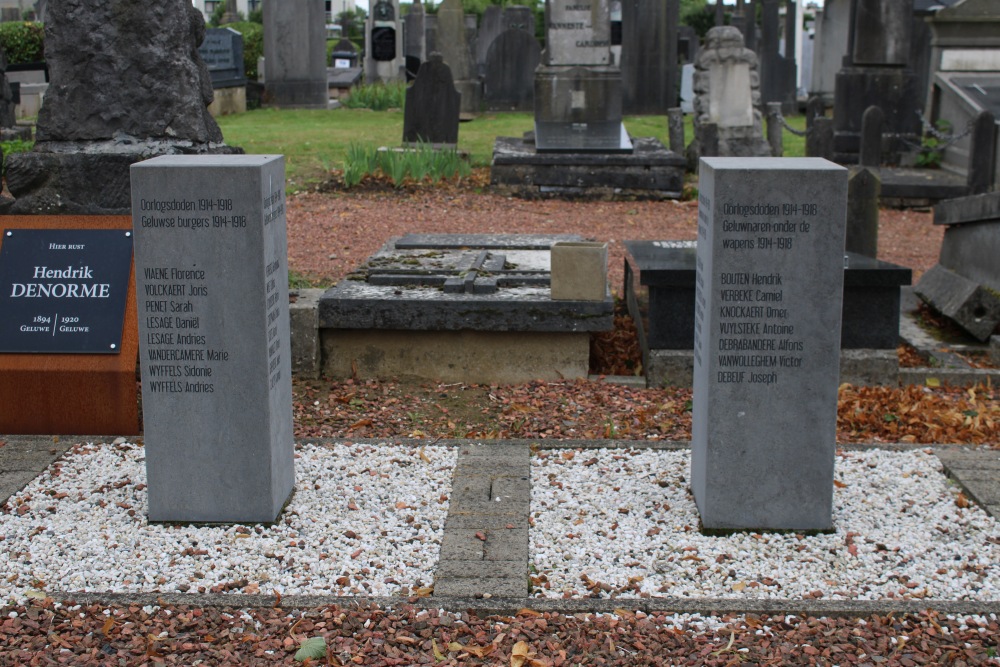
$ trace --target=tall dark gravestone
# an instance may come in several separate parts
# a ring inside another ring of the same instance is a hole
[[[132,166],[133,218],[149,510],[150,521],[249,523],[274,521],[292,491],[294,483],[289,305],[283,157],[251,155],[243,156],[164,156]]]
[[[691,486],[705,530],[831,530],[844,268],[847,169],[818,158],[702,158],[700,166],[696,288]]]
[[[324,7],[322,0],[284,0],[279,4],[266,1],[263,6],[264,19],[265,91],[268,103],[274,106],[297,108],[327,108],[329,95],[326,70],[326,41]]]
[[[762,0],[762,23],[761,38],[759,42],[760,64],[760,86],[762,101],[766,103],[780,102],[782,113],[791,114],[796,108],[796,88],[797,68],[794,56],[795,44],[795,23],[797,15],[795,2],[784,2],[780,0]],[[786,22],[784,55],[780,54],[779,17],[779,8],[784,3]]]
[[[677,105],[679,80],[678,51],[679,0],[622,0],[622,14],[621,65],[624,114],[665,114],[668,109]]]
[[[912,30],[913,0],[854,0],[850,39],[843,66],[836,76],[834,103],[834,160],[842,164],[856,164],[859,156],[863,114],[869,106],[878,106],[884,111],[884,161],[893,164],[898,162],[900,153],[907,151],[910,145],[918,145],[921,131],[919,112],[923,109],[923,101],[918,98],[918,83],[916,74],[908,65]]]
[[[404,109],[404,120],[403,143],[457,144],[460,110],[460,96],[455,88],[450,70],[439,53],[433,53],[427,62],[422,65],[415,81],[406,91],[406,101]]]

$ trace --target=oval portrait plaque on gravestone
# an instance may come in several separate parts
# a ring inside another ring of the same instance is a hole
[[[92,353],[115,354],[120,351],[132,255],[132,236],[130,231],[110,230],[3,229],[0,250],[0,353]]]

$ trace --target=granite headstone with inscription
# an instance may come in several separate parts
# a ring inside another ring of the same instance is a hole
[[[405,79],[405,57],[402,25],[398,0],[379,0],[373,3],[366,22],[366,32],[369,42],[369,47],[365,49],[364,71],[366,82],[371,83],[381,82],[388,83]]]
[[[694,379],[691,486],[705,530],[828,530],[832,528],[833,488],[848,170],[819,158],[703,158],[700,166],[695,318]]]
[[[206,30],[205,38],[199,48],[199,52],[208,69],[214,89],[220,88],[246,85],[243,55],[243,37],[239,32],[230,28],[214,28]]]
[[[286,225],[284,206],[284,165],[282,156],[164,156],[132,166],[133,218],[143,400],[150,520],[190,522],[273,522],[292,491],[294,477]]]

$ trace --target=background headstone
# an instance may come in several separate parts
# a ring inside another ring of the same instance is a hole
[[[676,105],[679,69],[677,58],[678,47],[677,28],[679,21],[679,0],[622,0],[622,42],[621,65],[623,92],[623,109],[625,114],[665,114],[667,109]]]
[[[485,76],[486,70],[487,54],[493,42],[505,29],[503,22],[503,8],[498,5],[490,5],[485,8],[476,36],[475,46],[477,71],[480,76]]]
[[[405,58],[402,25],[398,0],[378,0],[371,5],[366,24],[366,34],[368,39],[365,51],[365,62],[364,66],[366,83],[383,83],[405,80]]]
[[[594,0],[589,4],[580,4],[572,0],[549,0],[546,4],[546,47],[542,55],[543,64],[535,71],[535,138],[537,151],[589,151],[598,152],[631,151],[631,144],[622,124],[622,83],[620,70],[611,64],[610,23],[608,0]]]
[[[794,25],[797,14],[795,2],[782,2],[778,0],[762,0],[762,27],[759,45],[760,61],[761,95],[763,103],[777,102],[782,105],[782,112],[790,114],[796,109],[797,95],[796,79],[797,71],[794,55],[795,41]],[[780,50],[781,45],[779,15],[779,6],[784,3],[786,14],[786,26],[793,29],[785,29],[784,44],[784,56]]]
[[[405,44],[404,51],[405,57],[408,61],[407,68],[407,80],[415,76],[420,64],[424,62],[427,58],[425,22],[425,13],[422,3],[418,0],[411,4],[410,10],[404,18],[404,40]],[[418,67],[413,67],[410,63],[415,63]]]
[[[769,145],[763,136],[757,55],[743,45],[743,39],[738,30],[730,25],[710,29],[695,66],[693,86],[694,94],[694,125],[695,137],[688,149],[690,161],[696,165],[698,155],[762,157],[772,154]],[[710,143],[705,135],[709,126],[715,126],[713,142],[717,139],[717,152],[705,152],[705,147]]]
[[[824,160],[809,158],[704,158],[700,167],[696,291],[691,487],[705,528],[711,530],[831,530],[844,268],[843,264],[847,193],[847,170]]]
[[[294,479],[287,251],[283,157],[282,156],[164,156],[132,167],[133,218],[149,510],[150,521],[253,523],[274,521],[292,491]]]
[[[212,28],[206,30],[206,36],[199,48],[199,53],[209,72],[213,87],[218,88],[237,86],[245,86],[247,80],[245,75],[243,53],[243,38],[241,33],[229,28]]]
[[[438,53],[433,53],[421,67],[414,83],[407,88],[404,115],[403,143],[457,144],[460,109],[461,103],[459,94],[455,88],[449,67]]]
[[[469,42],[465,16],[461,0],[444,0],[438,9],[437,42],[438,51],[449,68],[456,88],[461,95],[462,113],[478,113],[481,98],[479,81],[476,75],[473,57]]]
[[[854,7],[848,54],[836,78],[834,102],[834,160],[843,164],[857,164],[861,140],[862,120],[865,110],[874,105],[880,107],[884,114],[883,162],[891,165],[899,162],[901,154],[910,150],[911,145],[919,145],[922,102],[918,97],[917,75],[907,65],[912,27],[913,0],[895,0],[891,3],[880,0],[858,0]]]
[[[265,93],[267,102],[273,106],[289,108],[328,108],[328,88],[326,70],[326,43],[324,6],[322,0],[284,0],[280,3],[264,2],[264,53],[266,61]]]
[[[214,96],[209,74],[197,51],[206,31],[202,14],[185,0],[146,3],[118,0],[96,3],[85,0],[65,0],[48,7],[45,28],[45,51],[51,79],[38,118],[34,150],[7,157],[7,184],[15,199],[6,212],[18,214],[127,214],[129,210],[129,164],[157,155],[242,152],[222,144],[222,133],[206,108]]]
[[[529,111],[533,110],[534,73],[540,61],[541,49],[534,36],[521,29],[508,29],[495,38],[488,52],[485,65],[484,92],[484,100],[488,109],[510,111]]]

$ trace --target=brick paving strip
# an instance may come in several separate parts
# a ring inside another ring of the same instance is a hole
[[[685,443],[651,443],[620,441],[586,441],[564,442],[508,441],[485,444],[452,441],[447,443],[460,447],[432,597],[356,597],[317,595],[290,595],[284,596],[231,594],[129,593],[49,591],[53,599],[81,604],[185,606],[242,608],[273,607],[304,609],[335,605],[346,607],[373,605],[387,608],[409,603],[417,607],[513,616],[524,607],[540,612],[565,613],[612,613],[617,610],[715,615],[730,613],[865,617],[874,614],[919,613],[932,608],[943,614],[962,615],[1000,613],[1000,600],[986,601],[915,600],[839,600],[680,598],[553,599],[528,597],[530,472],[531,447],[543,444],[546,449],[615,447],[632,448],[683,449]],[[984,507],[994,518],[1000,518],[1000,451],[972,450],[957,446],[941,446],[934,448],[946,471],[973,501]],[[5,436],[6,445],[0,448],[0,505],[81,439]],[[903,451],[927,446],[881,444],[877,446],[848,446],[852,449],[876,448]],[[88,437],[83,441],[102,442],[100,438]]]
[[[530,451],[528,445],[508,444],[484,445],[460,445],[454,474],[449,507],[434,585],[434,596],[471,596],[488,599],[492,597],[526,597],[528,592],[530,473]]]

